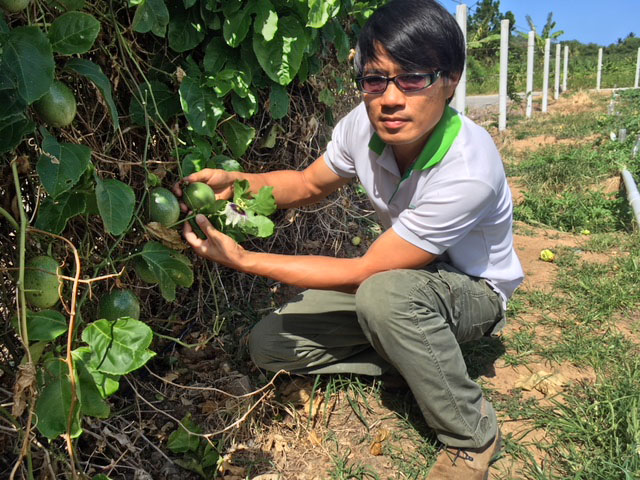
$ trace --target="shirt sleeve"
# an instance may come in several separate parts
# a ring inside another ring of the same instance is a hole
[[[352,178],[356,176],[356,172],[355,163],[350,151],[356,138],[355,125],[356,111],[354,110],[338,122],[332,133],[331,139],[327,146],[324,156],[325,162],[332,171],[341,177],[348,178]]]
[[[465,237],[491,211],[495,208],[496,194],[492,186],[480,180],[470,178],[463,178],[444,182],[434,185],[415,203],[415,208],[409,208],[400,213],[392,227],[398,235],[412,244],[432,254],[439,255]]]

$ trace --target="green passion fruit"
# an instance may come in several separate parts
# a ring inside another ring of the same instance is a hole
[[[201,182],[195,182],[187,185],[183,190],[183,198],[187,206],[193,211],[197,213],[209,213],[208,209],[212,208],[216,200],[214,191],[209,185]]]
[[[106,319],[110,321],[115,321],[119,318],[124,317],[130,317],[135,319],[139,319],[140,313],[140,304],[138,299],[134,293],[130,290],[120,289],[116,289],[101,298],[98,308],[98,318],[102,319]]]
[[[49,256],[37,256],[27,260],[24,278],[25,297],[27,301],[32,307],[43,308],[47,308],[51,307],[57,303],[59,299],[59,295],[58,291],[60,283],[57,275],[59,272],[59,266],[56,260]]]
[[[149,200],[149,216],[151,221],[159,223],[166,227],[176,223],[180,215],[180,211],[179,202],[172,192],[165,188],[161,187],[157,187],[150,191]]]
[[[19,12],[23,10],[27,7],[31,0],[0,0],[0,7],[4,9],[10,13],[15,13]]]
[[[62,82],[55,80],[51,85],[48,92],[42,97],[34,103],[34,107],[39,116],[48,124],[55,127],[66,127],[72,122],[76,114],[76,100],[72,91]]]

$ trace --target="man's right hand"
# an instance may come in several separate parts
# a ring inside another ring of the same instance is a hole
[[[217,199],[222,199],[227,200],[233,197],[233,185],[235,180],[239,178],[236,172],[230,172],[220,169],[213,169],[207,168],[185,177],[179,182],[174,185],[172,190],[178,197],[182,197],[182,187],[187,184],[192,183],[199,182],[208,184],[213,190]],[[186,212],[187,206],[181,203],[181,209]]]

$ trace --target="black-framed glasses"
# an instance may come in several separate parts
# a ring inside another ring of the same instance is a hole
[[[390,81],[393,81],[398,88],[404,92],[414,92],[422,90],[432,85],[442,74],[441,70],[433,73],[404,73],[392,77],[388,77],[381,75],[367,75],[356,78],[356,82],[360,91],[364,93],[375,94],[381,94],[385,92]]]

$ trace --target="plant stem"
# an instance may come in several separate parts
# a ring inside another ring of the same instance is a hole
[[[0,208],[0,214],[6,218],[15,230],[19,230],[20,227],[18,223],[13,217],[11,214],[1,207]]]

